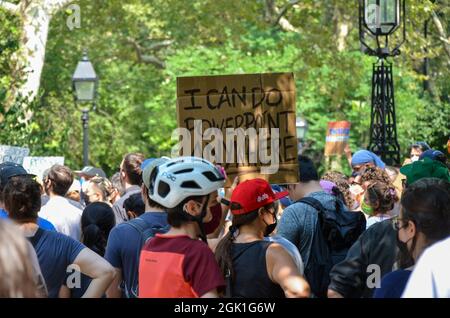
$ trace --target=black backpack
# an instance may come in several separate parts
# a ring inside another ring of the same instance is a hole
[[[126,222],[128,224],[137,230],[141,235],[141,249],[145,244],[148,240],[155,236],[155,234],[160,233],[164,234],[165,233],[170,229],[170,225],[160,226],[162,225],[156,225],[148,226],[151,224],[147,223],[143,218],[138,217]]]
[[[305,276],[310,285],[313,294],[318,297],[326,297],[328,286],[330,282],[329,274],[333,266],[343,260],[346,256],[348,250],[364,231],[366,228],[366,219],[362,212],[358,212],[348,211],[340,200],[336,200],[336,205],[334,210],[325,209],[319,200],[310,197],[306,197],[296,202],[301,202],[309,205],[318,211],[318,218],[319,226],[316,227],[312,242],[309,260],[305,267]]]

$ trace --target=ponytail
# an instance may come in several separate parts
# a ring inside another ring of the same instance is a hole
[[[216,248],[215,254],[216,260],[225,278],[230,277],[230,278],[234,276],[233,266],[232,253],[232,245],[235,239],[235,234],[238,229],[235,225],[231,225],[227,234],[227,235],[223,237]]]
[[[233,264],[232,253],[232,247],[238,232],[240,226],[253,222],[258,216],[258,210],[245,214],[233,216],[232,224],[229,229],[229,232],[221,240],[217,246],[215,252],[216,260],[220,267],[225,278],[230,278],[231,280],[234,276]],[[235,206],[233,207],[238,209],[241,207]]]
[[[107,239],[111,230],[115,225],[115,216],[113,210],[107,203],[101,202],[95,202],[88,205],[84,210],[81,219],[82,241],[86,246],[98,254],[102,256],[104,255],[106,247]]]
[[[82,229],[83,235],[82,242],[83,240],[84,245],[100,255],[103,256],[105,252],[106,241],[101,232],[100,228],[95,224],[89,224],[84,228]]]

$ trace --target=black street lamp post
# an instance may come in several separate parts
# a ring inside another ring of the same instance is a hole
[[[377,62],[373,64],[371,107],[371,118],[369,150],[377,154],[389,165],[396,165],[400,164],[400,148],[397,137],[394,90],[392,70],[392,64],[386,58],[396,56],[400,54],[399,48],[405,41],[406,37],[405,0],[359,0],[359,36],[363,51],[369,55],[378,57]],[[389,38],[398,28],[402,28],[402,35],[396,46],[389,44]]]
[[[97,96],[98,78],[92,65],[88,58],[86,50],[85,52],[84,50],[83,57],[79,62],[73,75],[72,80],[75,103],[90,103],[94,111],[96,107],[95,101]],[[90,107],[83,107],[81,110],[83,115],[81,116],[83,129],[83,166],[89,166],[89,137],[88,133],[89,129],[89,115]]]

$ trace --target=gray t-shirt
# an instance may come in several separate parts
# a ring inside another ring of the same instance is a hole
[[[305,267],[307,267],[309,259],[315,231],[318,224],[318,212],[314,208],[307,204],[299,202],[292,204],[284,210],[278,227],[277,234],[285,238],[294,244],[298,248]],[[312,197],[320,201],[324,208],[332,210],[335,208],[336,201],[336,197],[323,191],[319,191],[308,194],[308,197]]]
[[[114,203],[113,208],[112,206],[115,215],[116,221],[116,225],[117,225],[124,222],[128,220],[128,217],[124,208],[123,205],[126,199],[127,199],[132,195],[136,193],[140,193],[141,192],[141,188],[137,185],[133,185],[125,191],[125,193],[118,201]]]
[[[264,240],[278,243],[279,244],[284,247],[287,252],[289,253],[301,275],[304,275],[304,267],[302,259],[297,247],[288,240],[278,234],[271,237],[265,237]]]

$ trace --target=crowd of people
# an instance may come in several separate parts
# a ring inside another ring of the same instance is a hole
[[[262,298],[350,298],[371,297],[380,298],[423,297],[450,298],[450,172],[445,153],[431,149],[424,141],[411,146],[411,156],[401,168],[387,166],[378,156],[367,150],[360,150],[348,157],[352,170],[351,177],[339,171],[327,171],[320,177],[314,164],[308,157],[299,155],[299,183],[270,185],[265,179],[228,180],[232,187],[223,188],[228,176],[223,168],[204,159],[193,157],[166,158],[146,158],[137,152],[124,155],[118,172],[108,179],[102,169],[88,166],[77,172],[64,165],[54,165],[44,173],[42,180],[30,174],[19,164],[8,162],[0,164],[0,272],[5,279],[0,280],[0,297],[34,297],[69,298],[92,297],[123,298],[213,298],[217,297]]]

